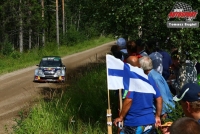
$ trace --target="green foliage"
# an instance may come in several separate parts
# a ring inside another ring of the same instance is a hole
[[[89,10],[94,12],[91,13],[94,15],[89,15],[90,18],[98,23],[98,28],[102,30],[99,31],[105,31],[105,33],[112,33],[113,35],[122,36],[126,37],[127,36],[131,39],[135,39],[139,38],[138,33],[138,26],[142,26],[142,38],[147,41],[151,37],[155,37],[159,39],[161,44],[162,48],[170,52],[172,48],[182,48],[182,56],[184,56],[186,51],[191,55],[192,59],[200,60],[199,54],[200,56],[199,28],[186,28],[182,29],[178,28],[167,28],[167,19],[168,15],[176,2],[172,0],[164,1],[160,2],[160,1],[151,0],[147,1],[143,1],[143,3],[140,1],[125,0],[122,5],[122,1],[112,0],[103,0],[99,1],[89,1],[90,3],[86,5],[92,7],[83,7],[83,11]],[[193,1],[187,0],[180,1],[191,5],[194,10],[199,9],[199,4]],[[166,44],[164,43],[168,36],[171,38],[170,42]],[[199,14],[194,21],[200,21]],[[184,22],[186,20],[180,19]],[[86,13],[90,14],[89,12]]]
[[[182,117],[184,117],[183,109],[182,108],[180,104],[178,103],[180,102],[175,102],[175,106],[176,106],[173,110],[172,108],[172,112],[168,114],[169,118],[168,118],[163,122],[168,122],[169,121],[173,122],[178,119]]]
[[[10,55],[10,57],[12,57],[14,59],[19,59],[20,58],[22,54],[21,53],[17,51],[13,51]]]
[[[82,70],[77,70],[74,74],[70,76],[71,80],[71,85],[67,88],[57,89],[53,91],[50,89],[52,95],[47,99],[50,101],[42,101],[30,110],[28,118],[24,118],[24,116],[20,116],[22,120],[15,120],[18,124],[14,128],[14,133],[18,134],[29,133],[33,133],[37,134],[44,133],[56,133],[63,134],[67,133],[78,134],[86,133],[91,134],[103,134],[107,132],[106,118],[107,100],[106,77],[105,64],[100,64],[88,65],[81,69]],[[114,94],[111,93],[111,97],[114,97]]]
[[[5,41],[7,42],[2,43],[1,47],[2,45],[2,53],[3,55],[7,55],[7,56],[11,54],[13,51],[13,44],[9,42]]]
[[[79,42],[81,42],[85,40],[87,40],[86,36],[82,33],[78,31],[77,30],[75,26],[71,26],[67,33],[65,33],[67,34],[63,36],[62,44],[70,46],[70,45],[74,45]]]
[[[162,120],[162,124],[164,124],[166,122],[173,122],[180,118],[185,116],[183,112],[183,110],[179,102],[175,102],[175,108],[171,108],[172,112],[170,113],[168,113],[168,118],[167,118],[164,120]],[[162,134],[160,130],[158,128],[158,134]]]
[[[130,39],[134,39],[138,38],[138,27],[142,26],[142,37],[144,40],[148,40],[150,36],[159,38],[163,48],[170,52],[172,47],[178,47],[182,49],[182,53],[186,49],[191,55],[192,59],[200,59],[200,46],[199,39],[200,35],[199,28],[184,29],[174,28],[173,29],[167,28],[166,24],[168,15],[176,2],[171,0],[161,2],[157,0],[141,1],[126,0],[122,1],[114,0],[103,0],[97,1],[89,0],[79,1],[69,0],[65,2],[65,23],[66,31],[60,39],[62,43],[60,44],[68,45],[72,45],[75,43],[101,35],[107,35],[111,34],[117,36],[129,37]],[[23,39],[24,44],[27,44],[27,39],[30,37],[29,30],[32,30],[31,34],[33,49],[37,43],[37,45],[41,46],[43,31],[44,29],[46,42],[55,42],[57,37],[56,30],[56,23],[55,2],[48,0],[44,2],[44,10],[41,7],[41,1],[35,0],[25,0],[20,4],[19,1],[13,0],[9,0],[7,1],[1,1],[0,8],[0,16],[1,20],[0,34],[2,35],[0,38],[4,43],[7,39],[6,37],[8,34],[8,42],[14,45],[13,49],[18,49],[19,45],[19,23],[20,15],[22,15],[23,25]],[[191,5],[194,10],[199,10],[200,6],[198,2],[187,0],[180,1]],[[61,1],[59,1],[59,29],[61,34],[62,24],[62,8]],[[167,37],[171,36],[171,42],[167,44],[164,43]],[[195,20],[196,21],[200,21],[199,14]],[[44,18],[40,17],[43,10],[44,12]],[[21,13],[18,10],[20,5]],[[182,19],[174,19],[178,21]],[[9,45],[7,50],[10,50]],[[25,47],[24,50],[29,49]]]
[[[42,47],[43,53],[44,51],[43,56],[48,55],[58,55],[59,52],[58,49],[57,45],[54,45],[57,43],[50,42],[46,43],[46,45],[44,47],[43,49]]]
[[[33,133],[37,134],[44,133],[57,133],[62,134],[66,133],[73,134],[80,134],[84,133],[91,134],[102,134],[107,133],[106,116],[106,111],[108,103],[107,97],[107,93],[106,70],[105,71],[106,66],[105,63],[97,63],[95,64],[89,64],[83,67],[79,70],[75,70],[68,78],[70,85],[66,87],[53,89],[49,89],[50,93],[49,98],[45,98],[49,101],[42,101],[30,110],[27,118],[24,118],[24,116],[21,116],[21,120],[15,120],[18,124],[14,127],[14,131],[16,134]],[[112,117],[114,118],[118,116],[118,96],[114,91],[109,91],[110,95],[111,108],[112,112]],[[176,108],[171,110],[173,111],[169,115],[169,117],[163,122],[171,121],[173,122],[179,118],[184,116],[181,106],[176,102]],[[113,126],[113,133],[117,132],[116,126]]]
[[[6,73],[9,72],[23,68],[30,66],[36,65],[40,61],[41,57],[49,55],[55,55],[64,56],[78,52],[89,49],[90,48],[103,44],[109,42],[113,40],[111,37],[107,37],[101,36],[102,37],[91,39],[92,40],[83,41],[77,44],[71,45],[66,46],[62,45],[58,48],[56,44],[56,43],[49,42],[45,47],[35,48],[26,52],[27,53],[21,53],[18,51],[14,51],[8,55],[6,55],[0,54],[0,65],[1,63],[0,70],[0,74]]]

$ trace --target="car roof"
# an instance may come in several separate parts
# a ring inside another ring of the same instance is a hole
[[[44,56],[43,55],[42,60],[55,60],[56,58],[57,61],[62,59],[61,58],[60,56]]]
[[[49,57],[54,58],[52,57],[58,58],[62,58],[59,56],[44,56],[41,58],[47,58]]]

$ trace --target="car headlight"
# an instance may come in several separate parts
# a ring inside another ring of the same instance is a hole
[[[62,74],[61,70],[57,70],[56,74],[59,76]]]
[[[43,71],[42,70],[38,70],[38,75],[43,75]]]

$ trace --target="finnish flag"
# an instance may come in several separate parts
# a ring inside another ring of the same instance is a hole
[[[141,68],[130,66],[132,65],[123,62],[119,59],[115,58],[114,56],[110,55],[107,54],[106,57],[107,79],[107,83],[108,89],[113,90],[123,89],[131,91],[146,93],[151,93],[156,94],[155,90],[154,89],[150,83],[148,79],[148,77]]]

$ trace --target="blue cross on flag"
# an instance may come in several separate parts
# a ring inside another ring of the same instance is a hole
[[[131,91],[147,93],[152,93],[156,94],[154,89],[150,83],[148,79],[148,77],[141,68],[130,66],[132,65],[123,62],[119,59],[115,58],[114,56],[110,55],[107,54],[106,57],[107,75],[107,83],[108,89],[113,90],[123,89]]]

